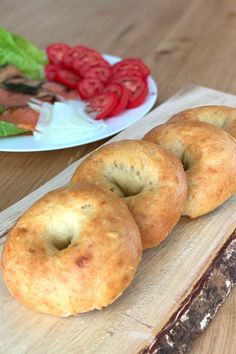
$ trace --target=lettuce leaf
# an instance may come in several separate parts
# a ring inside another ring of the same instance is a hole
[[[27,130],[19,128],[16,127],[15,124],[9,122],[1,121],[0,122],[0,137],[12,136],[21,134],[27,132]]]
[[[13,64],[28,77],[34,79],[44,79],[44,66],[47,62],[46,55],[44,51],[39,49],[24,38],[18,35],[12,34],[2,27],[0,27],[0,65]]]

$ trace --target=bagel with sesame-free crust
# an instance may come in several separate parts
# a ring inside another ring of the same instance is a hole
[[[234,138],[221,129],[207,123],[198,121],[176,120],[156,127],[144,136],[144,140],[155,143],[173,153],[183,163],[187,177],[188,185],[188,194],[186,203],[182,214],[194,218],[203,215],[213,210],[222,204],[236,192],[236,142]]]
[[[181,162],[174,155],[152,143],[139,140],[126,140],[112,143],[103,146],[91,154],[79,165],[72,178],[71,182],[74,186],[78,183],[90,183],[99,185],[113,192],[123,199],[132,213],[140,230],[143,248],[150,248],[156,246],[167,237],[180,218],[186,198],[187,192],[187,188],[186,177]]]
[[[142,251],[140,233],[132,215],[123,201],[112,193],[95,186],[84,185],[75,187],[63,188],[50,192],[38,201],[23,215],[10,232],[4,247],[2,258],[2,267],[4,280],[10,292],[24,304],[32,309],[40,312],[58,316],[66,316],[85,312],[95,309],[99,309],[112,303],[128,286],[134,277],[138,265],[141,259]]]
[[[183,120],[192,121],[196,120],[208,123],[218,127],[226,131],[236,139],[236,108],[226,106],[216,105],[210,105],[208,106],[202,106],[189,109],[185,110],[174,115],[168,122],[183,121]]]

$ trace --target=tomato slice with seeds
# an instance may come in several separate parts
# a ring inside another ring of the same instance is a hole
[[[87,99],[91,98],[96,95],[103,91],[104,85],[99,79],[93,78],[85,78],[81,80],[80,80],[78,84],[77,89],[82,99]]]
[[[62,59],[65,54],[69,49],[69,46],[65,44],[61,43],[58,43],[50,45],[46,48],[46,52],[50,63],[55,64],[57,65],[62,63]]]
[[[137,76],[143,78],[143,74],[139,71],[134,69],[122,68],[121,67],[120,71],[118,71],[114,73],[112,73],[112,78],[124,76]]]
[[[95,61],[95,62],[99,63],[103,59],[100,53],[90,50],[85,50],[80,53],[80,55],[74,56],[74,57],[70,65],[71,65],[71,68],[75,70],[77,73],[77,71],[80,72],[80,68],[85,65],[88,65],[89,67],[89,64]]]
[[[68,88],[73,89],[77,87],[79,81],[79,77],[73,73],[65,69],[58,69],[55,75],[55,81],[59,82],[64,85]]]
[[[141,92],[135,91],[137,92],[133,93],[131,97],[129,97],[129,101],[127,107],[128,108],[135,108],[141,105],[145,100],[148,94],[148,88],[146,84],[145,84],[144,88]]]
[[[92,49],[82,45],[77,45],[72,47],[74,48],[81,51],[88,50],[88,51],[92,50]]]
[[[55,79],[56,73],[58,70],[59,69],[57,65],[51,64],[47,64],[45,67],[45,75],[48,81],[53,81]]]
[[[110,67],[109,63],[104,60],[100,58],[100,59],[97,58],[92,61],[88,62],[90,63],[85,63],[85,64],[76,58],[72,61],[72,67],[74,71],[78,73],[83,77],[84,77],[86,72],[93,67],[101,66],[104,67]]]
[[[74,69],[78,68],[77,69],[78,71],[82,77],[85,77],[86,72],[92,68],[97,67],[106,67],[110,69],[111,69],[111,67],[109,63],[106,60],[102,59],[97,59],[92,61],[91,61],[88,63],[84,64],[78,63],[76,60],[74,63]]]
[[[109,93],[103,93],[96,96],[92,98],[88,101],[88,112],[93,112],[96,114],[95,117],[96,120],[103,119],[109,117],[111,113],[117,104],[118,99],[117,98],[116,94],[112,92],[107,92]]]
[[[82,46],[76,46],[78,47],[73,47],[69,49],[65,52],[63,57],[62,60],[63,65],[67,68],[71,69],[72,67],[72,61],[76,58],[80,57],[81,56],[83,52],[88,51],[90,50],[86,48],[82,48]]]
[[[136,70],[140,72],[145,79],[150,73],[150,69],[146,66],[142,60],[135,58],[128,58],[126,59],[121,61],[113,65],[112,70],[112,74],[115,74],[123,70]]]
[[[84,75],[85,78],[97,78],[101,81],[106,83],[111,76],[111,70],[109,67],[103,66],[96,66],[87,70]]]
[[[117,77],[113,79],[112,78],[112,82],[120,83],[126,87],[129,93],[129,98],[127,108],[134,108],[142,104],[144,101],[148,93],[148,90],[146,82],[144,79],[136,76],[125,76],[121,77]]]
[[[118,102],[117,100],[117,104],[113,110],[110,114],[110,118],[111,117],[118,115],[123,112],[126,108],[128,103],[129,97],[129,93],[125,86],[122,85],[118,83],[110,83],[108,86],[107,85],[103,91],[103,93],[105,93],[109,92],[113,93],[117,96]]]

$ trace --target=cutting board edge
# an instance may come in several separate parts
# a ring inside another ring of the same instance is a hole
[[[218,243],[208,259],[206,263],[202,264],[202,268],[199,271],[196,277],[192,283],[190,287],[184,289],[181,296],[180,294],[176,299],[175,304],[166,315],[158,325],[153,328],[152,333],[155,336],[163,329],[165,325],[170,319],[173,315],[173,313],[179,312],[178,311],[181,306],[181,304],[185,302],[186,298],[188,298],[196,287],[197,285],[212,266],[215,262],[220,254],[221,254],[221,250],[225,248],[225,246],[228,242],[234,233],[236,233],[236,220],[235,220],[225,234],[225,238],[221,239],[221,243]]]
[[[187,319],[187,314],[189,313],[189,309],[193,304],[197,300],[201,301],[201,290],[205,287],[209,287],[206,289],[212,290],[209,286],[209,282],[214,274],[214,272],[220,272],[220,268],[222,268],[222,263],[232,260],[232,264],[236,267],[236,227],[230,236],[229,236],[227,241],[223,245],[213,259],[205,272],[198,280],[193,287],[192,294],[190,292],[183,300],[178,308],[173,313],[162,329],[157,331],[153,330],[155,339],[151,343],[146,341],[138,350],[137,354],[153,354],[150,350],[154,344],[159,345],[158,350],[164,350],[163,346],[169,345],[170,349],[180,349],[178,348],[173,348],[170,340],[174,324],[177,329],[178,323],[183,322],[182,318]],[[194,338],[186,336],[189,339],[188,346],[192,346],[197,337],[207,328],[233,288],[236,283],[236,273],[233,271],[231,276],[225,273],[225,282],[227,286],[227,291],[223,293],[219,301],[212,307],[212,312],[206,322],[204,320],[209,313],[203,313],[203,318],[200,322],[202,325],[201,332],[197,327],[194,334]],[[230,251],[230,248],[235,250],[234,256]],[[230,277],[227,279],[227,275]],[[163,344],[161,342],[163,338]]]

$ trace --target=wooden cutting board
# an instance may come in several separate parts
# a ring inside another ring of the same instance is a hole
[[[169,237],[157,248],[145,251],[135,279],[131,285],[115,303],[101,311],[96,311],[70,318],[56,318],[32,312],[10,296],[1,277],[0,282],[0,353],[63,353],[98,354],[151,353],[166,352],[176,347],[179,351],[190,347],[193,339],[203,330],[235,283],[235,258],[236,246],[234,230],[236,229],[236,196],[212,213],[197,219],[182,218]],[[194,86],[188,86],[131,127],[115,137],[112,141],[134,138],[140,138],[153,127],[164,122],[172,115],[186,108],[207,104],[222,104],[236,106],[236,96],[206,88]],[[0,244],[1,250],[8,231],[22,213],[36,200],[48,191],[68,183],[79,161],[77,161],[40,188],[22,200],[0,213]]]

